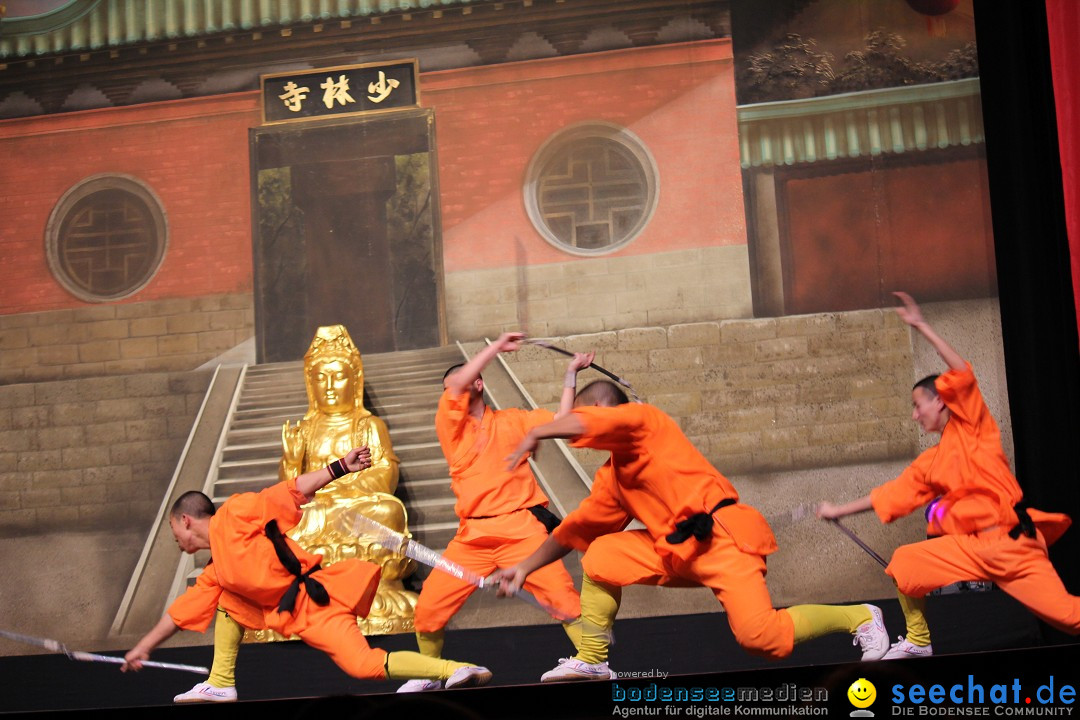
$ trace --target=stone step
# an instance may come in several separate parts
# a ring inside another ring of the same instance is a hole
[[[258,459],[235,462],[221,461],[218,466],[218,481],[245,478],[262,477],[269,478],[268,485],[277,481],[277,472],[281,456],[265,456]]]
[[[454,498],[449,476],[423,480],[406,479],[399,481],[397,494],[409,508],[412,503],[426,500]]]
[[[423,388],[407,389],[395,392],[379,392],[378,394],[368,393],[365,399],[369,401],[364,404],[374,411],[385,407],[401,405],[412,403],[422,403],[436,405],[442,393],[441,387],[432,386]]]
[[[234,494],[248,492],[258,492],[277,481],[276,471],[272,476],[264,475],[248,477],[226,478],[219,477],[214,485],[212,501],[219,505]]]
[[[445,458],[439,457],[399,465],[399,471],[402,481],[417,481],[449,478],[449,471]]]
[[[257,462],[264,461],[269,458],[280,458],[282,445],[279,432],[272,436],[268,432],[266,438],[259,442],[232,443],[225,446],[222,451],[222,462],[233,464],[244,462]]]
[[[432,438],[426,442],[404,443],[393,442],[393,449],[401,461],[405,462],[407,458],[410,463],[428,460],[445,460],[440,445],[434,438],[434,433],[432,433]]]
[[[454,512],[454,505],[453,498],[445,500],[434,500],[421,503],[412,503],[407,507],[409,522],[409,528],[418,542],[431,547],[433,542],[426,534],[428,526],[435,525],[445,526],[452,523],[455,529],[459,520]]]

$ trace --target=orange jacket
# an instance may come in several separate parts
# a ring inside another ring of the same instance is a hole
[[[881,520],[887,523],[907,514],[937,497],[942,497],[929,518],[928,533],[933,534],[965,534],[997,526],[1010,529],[1019,522],[1014,507],[1024,496],[1011,470],[1001,444],[999,429],[982,397],[970,363],[964,371],[950,370],[938,377],[934,386],[951,414],[938,444],[921,453],[897,478],[874,489],[871,493],[872,506]],[[1067,516],[1031,510],[1030,515],[1051,543],[1069,526]]]
[[[301,506],[307,500],[296,488],[294,478],[253,493],[236,494],[224,503],[210,520],[209,529],[212,561],[192,586],[169,607],[168,613],[180,628],[205,631],[219,604],[244,627],[279,629],[282,619],[276,608],[282,595],[295,578],[281,563],[265,531],[266,523],[276,519],[283,534],[294,527],[301,519]],[[313,574],[324,586],[330,596],[363,616],[368,612],[381,571],[377,565],[357,560],[336,563]],[[307,552],[291,538],[285,538],[305,572],[321,562],[323,556]]]
[[[667,542],[665,537],[674,530],[676,523],[702,512],[708,513],[723,499],[739,500],[737,490],[694,446],[672,419],[656,407],[646,404],[628,403],[614,407],[581,407],[573,411],[585,427],[585,431],[572,441],[572,445],[611,451],[611,459],[597,472],[590,495],[565,519],[552,535],[563,545],[582,550],[598,536],[622,530],[632,518],[641,521],[646,527],[659,553],[686,558],[703,550],[701,542],[693,538],[675,546]],[[744,552],[765,555],[776,550],[775,539],[764,518],[750,506],[737,503],[721,509],[714,514],[714,532],[727,532]]]
[[[450,469],[451,487],[456,497],[455,512],[462,519],[501,516],[536,505],[547,505],[548,499],[539,487],[528,464],[523,462],[510,472],[506,470],[506,460],[531,428],[552,421],[553,413],[542,409],[527,411],[514,408],[496,411],[486,407],[481,421],[477,422],[469,413],[469,395],[467,391],[456,397],[446,390],[440,399],[435,421],[437,435]]]

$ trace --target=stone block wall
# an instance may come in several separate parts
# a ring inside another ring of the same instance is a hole
[[[0,316],[0,385],[100,376],[116,376],[145,372],[159,373],[191,370],[234,347],[254,334],[253,297],[249,292],[123,304],[105,304],[71,309]]]
[[[470,341],[496,336],[503,331],[523,329],[533,336],[563,336],[727,318],[744,318],[753,314],[746,245],[729,245],[643,255],[580,259],[542,265],[447,272],[445,286],[449,340]]]
[[[552,343],[572,351],[597,350],[596,363],[629,381],[640,397],[671,414],[697,447],[725,474],[783,471],[874,462],[915,455],[918,443],[917,430],[910,420],[910,389],[912,382],[912,343],[908,328],[888,309],[857,312],[674,324],[666,327],[645,327],[553,338]],[[554,409],[560,393],[567,358],[535,346],[503,356],[537,403]],[[599,463],[600,454],[583,453],[583,464],[591,473]],[[603,375],[589,369],[579,374],[579,387]]]
[[[212,371],[155,373],[0,386],[0,536],[39,534],[55,531],[94,530],[118,526],[148,528],[171,478],[211,378]]]

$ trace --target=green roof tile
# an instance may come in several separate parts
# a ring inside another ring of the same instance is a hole
[[[202,36],[263,28],[277,28],[292,24],[345,19],[435,8],[475,4],[481,0],[73,0],[53,10],[39,15],[0,19],[0,59],[27,57],[120,47],[131,44]]]

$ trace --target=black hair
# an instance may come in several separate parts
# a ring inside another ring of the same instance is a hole
[[[609,406],[625,404],[629,402],[627,395],[613,382],[606,380],[594,380],[587,385],[575,396],[575,404]]]
[[[213,516],[216,512],[216,508],[212,500],[202,492],[196,491],[188,491],[183,494],[175,501],[170,512],[171,517],[178,518],[185,514],[197,519]]]
[[[934,396],[938,396],[938,392],[936,386],[936,381],[940,375],[934,374],[925,377],[920,380],[912,387],[912,391],[918,388],[922,388]]]

